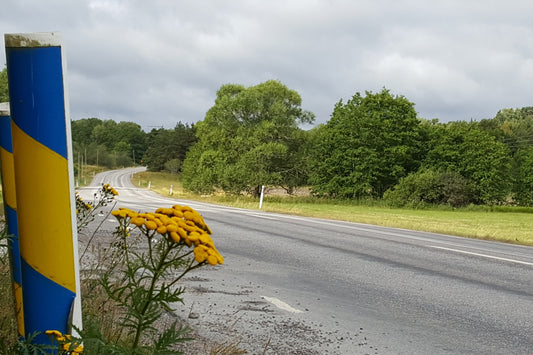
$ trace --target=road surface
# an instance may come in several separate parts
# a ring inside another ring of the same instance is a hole
[[[119,191],[118,205],[141,211],[148,211],[178,203],[188,205],[199,211],[213,231],[213,238],[225,261],[224,265],[200,269],[185,281],[188,290],[184,305],[177,305],[177,314],[188,319],[201,335],[218,342],[237,342],[251,354],[398,354],[533,354],[533,248],[436,234],[311,218],[224,207],[204,203],[166,198],[132,185],[129,178],[133,170],[126,169],[97,175],[93,186],[108,182]],[[90,197],[94,187],[79,189],[83,197]]]

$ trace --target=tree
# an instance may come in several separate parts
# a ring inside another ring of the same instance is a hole
[[[514,157],[514,176],[515,174],[513,193],[514,191],[514,200],[523,205],[533,205],[533,146],[529,146],[518,150]]]
[[[126,143],[129,147],[129,151],[126,153],[133,159],[135,159],[134,164],[139,162],[144,154],[147,148],[145,140],[146,140],[146,134],[137,123],[125,121],[122,121],[117,124],[118,134],[116,138],[119,142],[118,143],[122,142]]]
[[[193,191],[208,192],[216,188],[236,194],[247,192],[258,195],[261,185],[273,185],[285,187],[289,191],[306,180],[307,176],[303,168],[301,152],[307,137],[297,125],[306,122],[311,123],[314,119],[312,113],[302,110],[300,94],[288,88],[279,81],[271,80],[249,88],[232,84],[223,85],[218,91],[214,106],[207,112],[205,119],[197,124],[197,133],[198,141],[188,153],[183,166],[183,186]]]
[[[98,165],[112,168],[118,166],[130,166],[134,160],[139,163],[146,149],[146,134],[137,123],[123,121],[117,124],[114,120],[109,120],[103,121],[97,118],[86,118],[77,120],[71,122],[74,157],[81,155],[85,163]]]
[[[74,120],[71,122],[72,140],[82,145],[86,146],[94,142],[94,138],[93,133],[95,127],[102,124],[104,122],[97,118],[82,118],[84,119]]]
[[[167,130],[162,128],[157,130],[153,129],[147,136],[147,150],[143,157],[143,163],[147,166],[150,171],[158,171],[167,170],[179,172],[182,164],[190,147],[196,142],[195,127],[178,122],[173,130]],[[173,161],[170,165],[166,166],[169,161]]]
[[[379,93],[366,92],[365,98],[358,92],[345,104],[341,100],[336,104],[330,120],[317,133],[312,154],[312,175],[310,179],[314,193],[346,198],[357,198],[367,196],[381,197],[386,190],[396,184],[398,180],[417,168],[417,160],[420,153],[420,142],[419,123],[413,104],[402,96],[393,96],[386,88]]]
[[[182,162],[178,159],[176,158],[168,161],[164,164],[165,170],[171,173],[172,174],[176,174],[180,171]]]
[[[5,68],[0,72],[0,102],[9,102],[8,82],[7,75],[7,68],[3,67]]]
[[[524,107],[519,109],[511,109],[509,108],[500,110],[492,120],[496,126],[500,129],[500,136],[503,133],[502,141],[507,145],[513,154],[519,149],[533,145],[533,107]]]
[[[508,148],[502,143],[498,141],[486,131],[481,130],[476,122],[469,123],[465,122],[452,122],[435,126],[428,143],[429,151],[423,163],[424,167],[436,169],[441,171],[456,172],[473,183],[475,187],[474,193],[479,202],[491,204],[503,202],[510,192],[511,182],[510,167],[510,156]]]
[[[117,123],[113,120],[109,119],[104,121],[94,127],[91,137],[97,144],[101,144],[106,146],[111,151],[114,147],[120,140],[119,138],[121,134]]]

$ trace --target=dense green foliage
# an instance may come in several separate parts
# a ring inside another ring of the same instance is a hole
[[[159,171],[166,170],[174,173],[178,172],[189,148],[195,142],[194,127],[179,122],[174,129],[153,129],[150,133],[145,133],[138,124],[131,122],[116,122],[112,120],[101,120],[97,118],[86,118],[71,122],[74,158],[75,162],[112,168],[128,166],[139,164],[146,165],[151,171]]]
[[[216,187],[235,194],[247,192],[257,195],[261,185],[272,185],[281,186],[290,191],[295,186],[304,184],[307,178],[303,154],[306,138],[305,133],[298,127],[299,123],[312,122],[313,118],[311,114],[301,109],[301,98],[297,92],[289,89],[279,82],[273,80],[248,88],[231,84],[222,86],[217,93],[215,104],[207,113],[205,119],[196,125],[198,141],[191,149],[183,165],[183,181],[184,187],[197,192],[212,192]]]
[[[146,150],[146,134],[137,123],[129,122],[123,122],[117,123],[112,120],[101,120],[97,118],[89,118],[72,121],[71,123],[73,146],[74,160],[78,163],[97,165],[111,168],[129,166],[139,163]]]
[[[456,122],[435,125],[428,142],[430,148],[423,162],[423,166],[445,171],[458,173],[475,185],[475,194],[480,202],[491,204],[503,201],[509,195],[511,186],[509,181],[510,157],[508,148],[502,143],[496,141],[489,133],[482,131],[476,123]]]
[[[179,122],[173,130],[167,130],[163,129],[153,130],[146,136],[146,143],[147,149],[142,162],[152,171],[159,171],[166,170],[172,173],[180,172],[182,164],[190,147],[196,142],[195,127]]]
[[[388,90],[384,89],[379,93],[366,92],[366,98],[357,93],[345,105],[341,101],[336,104],[330,121],[320,129],[319,136],[312,151],[311,161],[312,173],[310,181],[316,193],[345,198],[356,198],[368,196],[381,197],[385,191],[396,184],[398,180],[417,168],[419,162],[420,144],[419,124],[413,104],[403,97],[393,97]]]
[[[515,153],[514,160],[514,185],[514,199],[519,203],[523,205],[533,205],[533,145],[528,147],[521,148]]]
[[[8,102],[9,100],[8,85],[7,74],[7,70],[5,67],[0,73],[0,102]]]
[[[404,178],[400,179],[399,183],[394,187],[386,191],[384,197],[391,205],[402,207],[404,206],[415,207],[425,206],[427,204],[443,204],[455,207],[464,206],[474,202],[474,185],[467,179],[458,173],[453,171],[448,172],[422,168]]]

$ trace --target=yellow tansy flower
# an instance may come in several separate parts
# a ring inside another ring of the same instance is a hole
[[[211,265],[217,265],[218,261],[218,258],[214,255],[209,255],[207,258],[207,262]]]
[[[193,242],[195,242],[199,240],[200,234],[197,232],[193,232],[189,233],[189,239]]]
[[[49,336],[52,335],[56,337],[62,336],[62,333],[56,330],[48,330],[44,333]]]
[[[185,239],[187,238],[187,234],[185,230],[181,228],[178,228],[177,233],[178,233],[180,237]]]
[[[180,241],[180,237],[178,233],[176,232],[171,232],[169,233],[171,237],[174,242],[179,243]]]
[[[136,217],[131,219],[131,223],[139,227],[140,227],[145,223],[145,219],[141,217]]]
[[[149,220],[150,221],[146,221],[145,224],[146,228],[150,230],[156,230],[158,228],[158,224],[157,226],[156,222]]]
[[[166,227],[168,232],[177,232],[179,228],[177,224],[167,224]]]

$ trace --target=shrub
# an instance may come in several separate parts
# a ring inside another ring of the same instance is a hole
[[[405,206],[420,207],[426,204],[445,204],[455,207],[464,206],[474,202],[474,197],[472,185],[468,180],[459,174],[452,171],[442,172],[431,169],[422,169],[414,173],[410,174],[406,177],[401,179],[399,183],[385,193],[384,198],[387,202],[393,206],[401,207]]]

